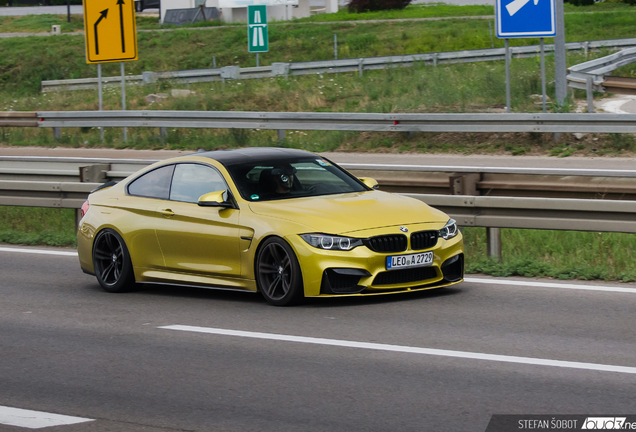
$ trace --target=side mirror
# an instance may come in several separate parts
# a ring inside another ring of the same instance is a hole
[[[211,207],[234,208],[234,204],[228,201],[228,190],[218,191],[208,193],[201,196],[198,201],[198,206]]]
[[[368,187],[375,190],[379,189],[379,185],[377,181],[375,179],[368,177],[360,177],[359,180],[361,181]]]

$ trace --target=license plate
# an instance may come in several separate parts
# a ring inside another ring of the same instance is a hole
[[[390,270],[403,268],[423,266],[428,266],[432,265],[433,261],[433,251],[426,252],[406,255],[390,256],[387,257],[386,266],[387,270]]]

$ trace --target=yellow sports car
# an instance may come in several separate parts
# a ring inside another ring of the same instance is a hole
[[[454,220],[418,200],[377,190],[377,182],[369,178],[358,179],[326,158],[306,151],[277,148],[247,148],[236,150],[202,152],[153,164],[118,183],[108,183],[92,192],[83,206],[78,232],[78,249],[80,264],[84,272],[94,275],[107,292],[129,291],[136,282],[169,284],[260,292],[270,304],[290,305],[306,297],[370,295],[408,292],[448,286],[462,281],[464,270],[463,240]]]

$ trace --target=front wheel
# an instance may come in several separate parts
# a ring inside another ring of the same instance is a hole
[[[104,229],[98,233],[94,241],[93,254],[93,259],[95,274],[98,281],[104,290],[111,292],[125,292],[133,289],[135,282],[131,259],[125,243],[120,235],[112,229]]]
[[[304,297],[302,277],[299,263],[293,250],[283,239],[276,237],[271,237],[264,242],[257,255],[255,265],[257,285],[259,290],[268,303],[279,306],[285,306],[297,303]]]

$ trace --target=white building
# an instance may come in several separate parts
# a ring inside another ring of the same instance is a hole
[[[161,0],[160,11],[160,22],[163,22],[167,10],[172,9],[185,9],[197,7],[204,4],[207,7],[215,7],[220,9],[222,21],[230,23],[233,22],[247,22],[247,5],[267,5],[267,10],[268,22],[275,21],[290,20],[294,18],[301,18],[310,16],[310,0]],[[338,0],[324,0],[325,8],[325,13],[333,13],[338,11]],[[316,0],[312,0],[313,5]]]

